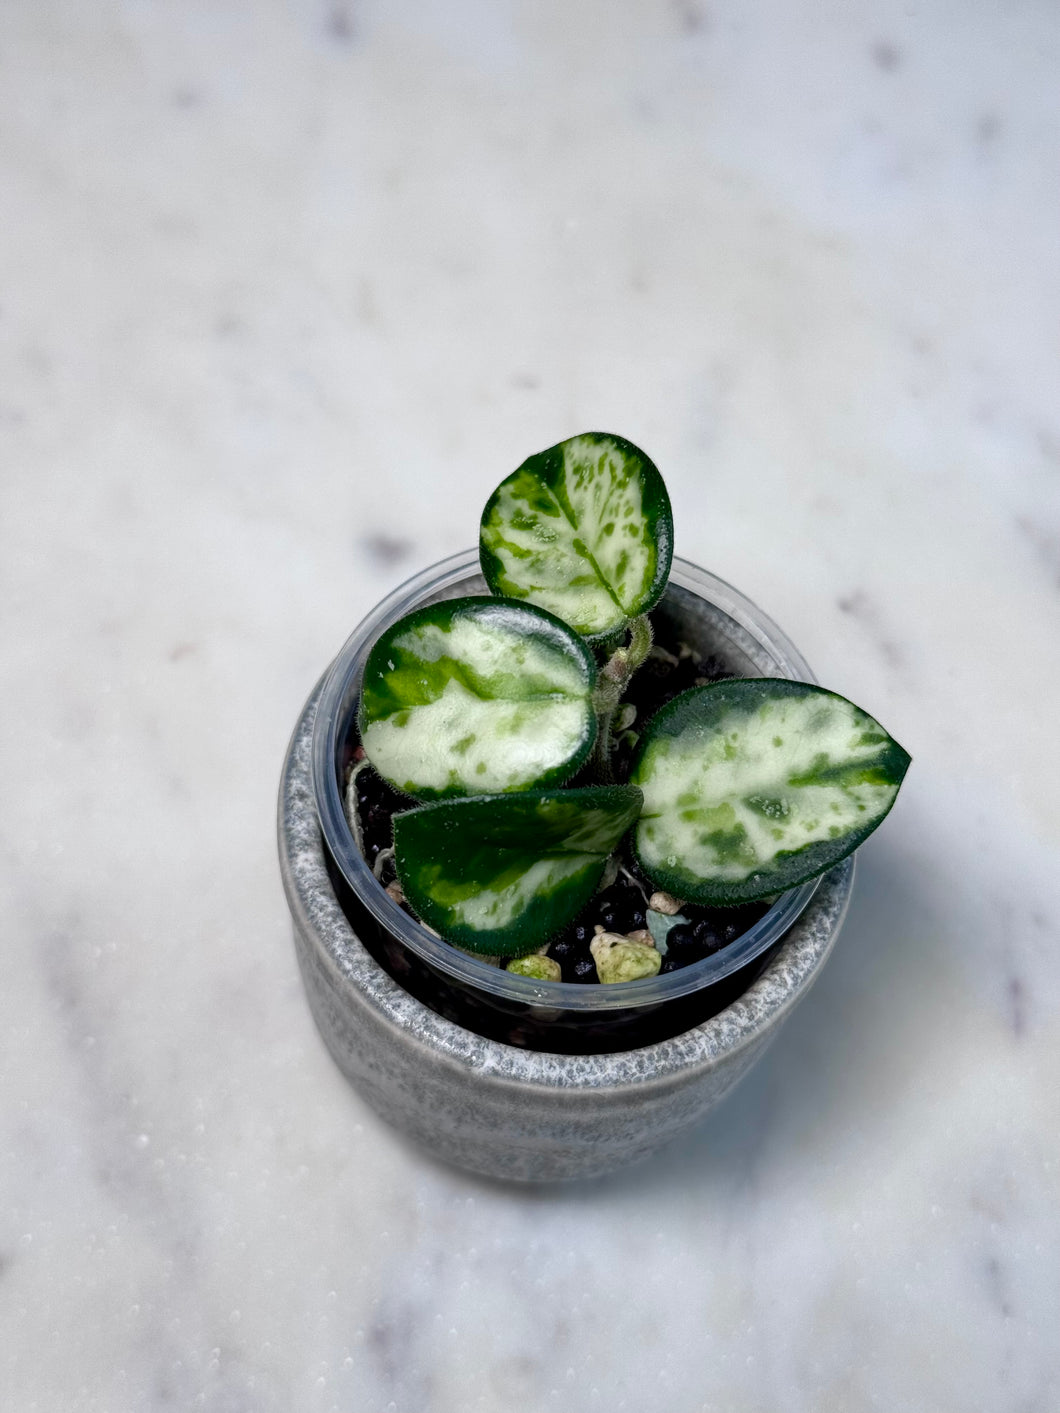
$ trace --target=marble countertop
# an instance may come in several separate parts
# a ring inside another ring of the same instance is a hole
[[[0,1406],[13,1413],[207,1409],[209,1413],[583,1413],[663,1407],[670,1413],[1053,1413],[1060,1405],[1060,746],[1060,417],[1058,413],[1060,21],[1054,6],[741,4],[726,0],[378,4],[378,0],[111,0],[95,7],[43,0],[0,15],[0,929]],[[305,1009],[275,857],[274,808],[281,757],[303,699],[356,620],[403,576],[473,542],[481,500],[526,454],[585,428],[614,429],[646,447],[668,477],[681,553],[734,582],[784,625],[824,681],[878,716],[915,757],[899,806],[867,847],[847,928],[820,982],[759,1067],[705,1126],[647,1165],[587,1186],[516,1190],[444,1170],[398,1137],[344,1084]]]

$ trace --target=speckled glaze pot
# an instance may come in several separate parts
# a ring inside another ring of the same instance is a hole
[[[313,772],[314,722],[322,689],[318,685],[297,722],[283,770],[279,802],[279,864],[292,916],[297,954],[313,1017],[341,1071],[383,1117],[449,1163],[495,1178],[538,1181],[591,1177],[645,1157],[702,1119],[759,1058],[824,964],[842,925],[853,884],[854,862],[849,858],[822,879],[796,919],[753,969],[750,985],[714,1015],[658,1043],[588,1054],[564,1054],[521,1048],[485,1037],[439,1014],[409,993],[372,955],[348,918],[368,915],[351,910],[347,886],[323,842]],[[770,640],[752,641],[746,629],[713,604],[702,610],[733,642],[751,670],[769,671]],[[674,588],[669,611],[687,612],[682,590]]]

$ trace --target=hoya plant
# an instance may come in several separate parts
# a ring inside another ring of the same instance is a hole
[[[616,780],[615,726],[630,716],[622,697],[653,646],[650,614],[666,587],[672,559],[673,525],[669,496],[659,471],[642,450],[616,435],[587,432],[531,457],[494,490],[480,519],[480,561],[491,595],[450,600],[418,609],[388,628],[374,644],[366,662],[357,723],[366,760],[408,803],[393,816],[393,858],[400,894],[423,924],[465,951],[512,960],[529,975],[548,976],[532,956],[578,917],[602,882],[624,863],[639,869],[671,915],[686,903],[724,907],[767,900],[822,873],[849,854],[880,824],[895,800],[910,757],[872,717],[841,696],[810,684],[767,678],[721,680],[686,690],[638,725],[635,747]],[[601,978],[622,979],[658,971],[659,958],[642,961],[654,938],[601,937],[592,945]]]

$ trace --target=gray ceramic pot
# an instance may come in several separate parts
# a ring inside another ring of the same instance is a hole
[[[762,1054],[784,1020],[815,979],[839,933],[853,884],[853,860],[846,860],[800,898],[796,920],[778,906],[772,928],[760,927],[754,956],[708,964],[699,979],[678,971],[660,980],[685,989],[680,999],[635,982],[652,1025],[701,1002],[710,1017],[667,1038],[631,1049],[629,1037],[601,1053],[569,1054],[523,1048],[484,1036],[437,1013],[394,979],[409,942],[424,952],[429,970],[434,939],[414,937],[405,914],[389,915],[390,902],[358,858],[335,863],[343,844],[320,790],[323,731],[318,729],[314,776],[314,724],[323,690],[318,686],[298,721],[284,766],[279,803],[280,862],[303,980],[315,1022],[342,1072],[382,1116],[446,1161],[491,1177],[536,1181],[594,1176],[648,1155],[702,1119]],[[684,637],[715,653],[727,654],[740,674],[767,672],[812,680],[809,669],[776,627],[735,590],[679,561],[660,612],[679,623]],[[620,987],[567,987],[551,982],[499,1001],[539,1018],[547,1047],[549,1017],[562,1017],[573,1028],[597,1021],[556,1007],[562,992],[585,1006],[593,992],[613,1007]],[[465,554],[419,577],[387,600],[391,618],[430,598],[477,591],[472,557]],[[387,614],[377,610],[346,646],[323,689],[324,710],[333,713],[356,685],[357,653],[376,636]],[[718,991],[722,979],[739,993],[714,1015],[701,999]],[[336,846],[328,851],[320,830],[323,817]],[[506,973],[493,973],[484,983],[506,985]],[[349,691],[335,681],[340,669],[348,674]]]

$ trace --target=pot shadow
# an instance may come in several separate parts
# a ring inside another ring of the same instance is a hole
[[[931,1017],[952,993],[956,982],[953,960],[946,958],[935,906],[923,886],[924,868],[883,844],[862,851],[848,917],[831,956],[813,988],[789,1018],[766,1053],[710,1116],[657,1154],[613,1174],[588,1181],[518,1184],[463,1174],[465,1179],[481,1189],[534,1201],[617,1201],[650,1188],[657,1197],[703,1186],[721,1190],[745,1186],[750,1173],[809,1160],[819,1164],[822,1153],[839,1162],[846,1142],[865,1129],[867,1111],[879,1114],[895,1109],[945,1036]]]
[[[781,1165],[788,1171],[802,1159],[818,1164],[823,1153],[836,1163],[854,1136],[864,1134],[867,1113],[880,1116],[898,1107],[945,1035],[932,1019],[958,984],[952,959],[946,957],[935,907],[923,884],[923,868],[881,843],[862,852],[848,917],[833,952],[812,989],[795,1010],[758,1064],[701,1124],[638,1167],[607,1177],[597,1188],[618,1194],[650,1183],[660,1195],[670,1187],[742,1185],[753,1170]]]

